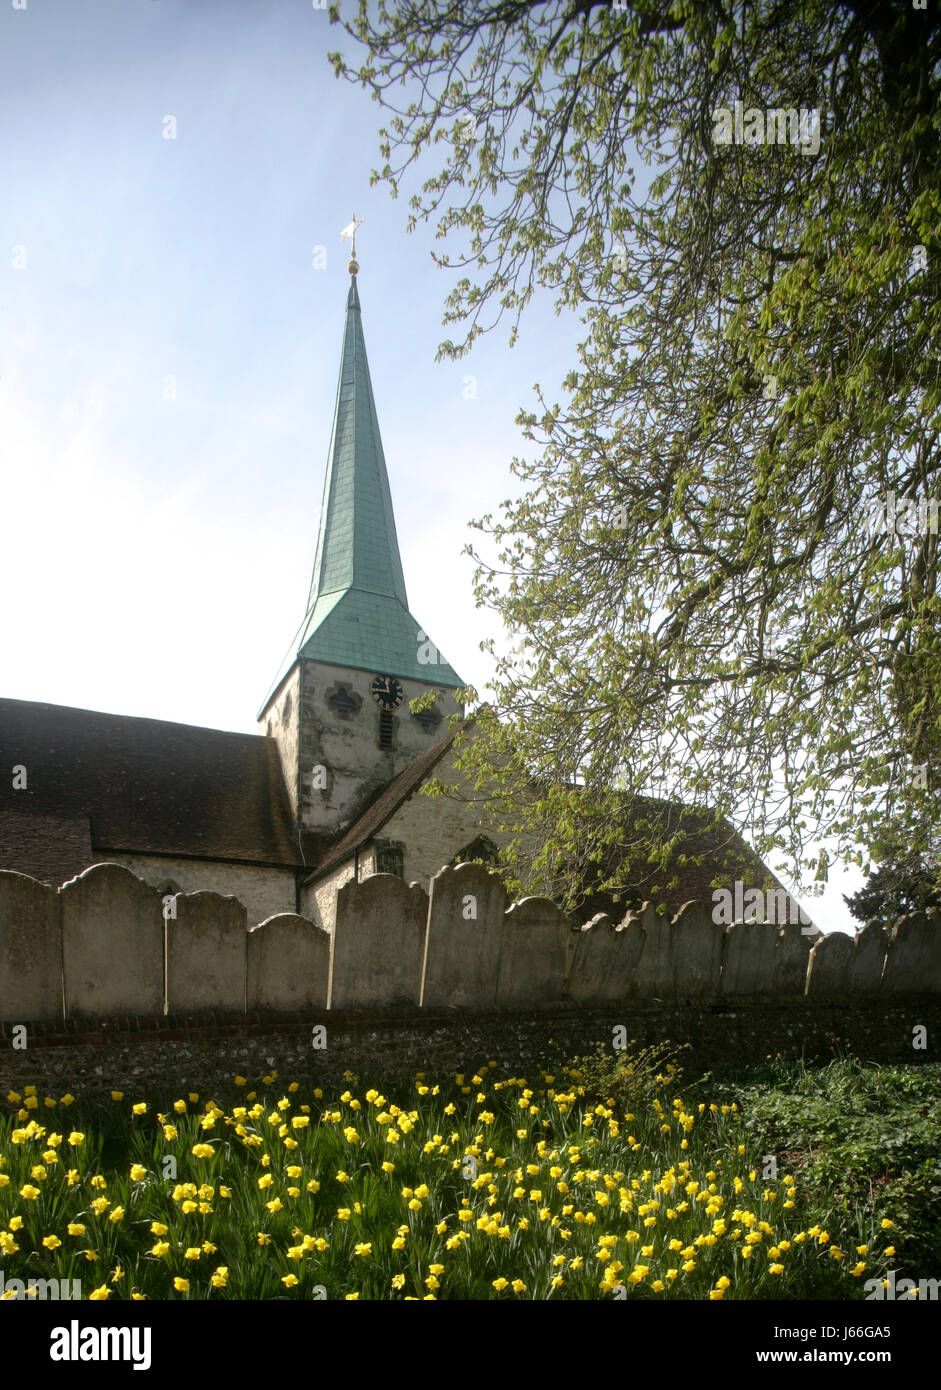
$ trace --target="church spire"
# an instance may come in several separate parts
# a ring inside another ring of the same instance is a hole
[[[408,603],[399,551],[390,490],[367,360],[356,274],[353,270],[347,300],[342,356],[322,503],[319,535],[307,610],[311,616],[319,600],[351,589],[397,599],[406,610]]]
[[[437,650],[409,610],[395,524],[390,488],[369,372],[357,282],[359,265],[355,257],[355,231],[361,223],[354,220],[344,233],[353,240],[341,362],[322,503],[320,526],[306,613],[291,660],[301,659],[419,681],[429,686],[457,688],[465,684]]]

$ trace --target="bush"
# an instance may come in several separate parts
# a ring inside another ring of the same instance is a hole
[[[636,1049],[636,1040],[632,1040],[626,1048],[612,1052],[610,1048],[600,1043],[592,1054],[574,1058],[570,1070],[572,1075],[584,1088],[586,1099],[601,1102],[615,1109],[636,1112],[644,1111],[653,1099],[663,1091],[665,1084],[677,1088],[682,1078],[682,1071],[674,1060],[689,1044],[677,1047],[668,1043],[660,1043]]]

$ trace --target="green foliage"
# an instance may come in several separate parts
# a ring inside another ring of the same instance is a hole
[[[909,862],[886,864],[871,874],[861,889],[851,896],[844,895],[844,899],[853,915],[861,922],[876,921],[888,923],[908,914],[941,908],[941,888],[938,877],[940,865],[933,872],[920,862]]]
[[[595,1299],[625,1292],[630,1299],[860,1299],[865,1280],[897,1267],[895,1227],[882,1228],[884,1191],[868,1202],[843,1200],[848,1178],[838,1165],[826,1180],[801,1162],[769,1183],[761,1173],[766,1130],[823,1126],[840,1142],[840,1107],[857,1102],[860,1080],[848,1072],[811,1120],[787,1109],[788,1071],[760,1085],[742,1083],[743,1106],[699,1082],[691,1105],[666,1046],[622,1052],[613,1065],[600,1058],[523,1077],[486,1062],[476,1071],[386,1084],[379,1066],[368,1079],[348,1072],[334,1090],[294,1082],[278,1097],[277,1074],[219,1089],[219,1098],[115,1094],[110,1102],[9,1091],[0,1107],[0,1249],[5,1279],[82,1278],[84,1295],[103,1299],[347,1299]],[[910,1101],[899,1106],[866,1161],[876,1165],[896,1137],[894,1207],[917,1239],[923,1190],[903,1166],[938,1136],[915,1122],[921,1074],[898,1069]],[[594,1099],[614,1089],[631,1108]]]
[[[440,353],[457,357],[506,313],[513,338],[532,295],[547,290],[588,329],[560,405],[543,396],[518,418],[537,455],[514,461],[525,495],[474,524],[503,548],[497,565],[478,553],[477,601],[502,617],[513,649],[498,656],[491,713],[464,764],[486,786],[497,780],[539,844],[535,870],[575,885],[592,864],[612,890],[626,885],[621,866],[634,852],[666,875],[677,867],[671,809],[679,800],[751,827],[759,854],[778,853],[794,879],[825,871],[811,849],[824,836],[858,864],[900,839],[922,852],[941,830],[941,606],[936,532],[866,525],[890,493],[917,504],[938,496],[941,379],[941,21],[937,7],[742,0],[730,18],[717,5],[504,0],[369,6],[345,27],[369,50],[359,69],[334,54],[336,72],[363,85],[389,112],[377,177],[395,193],[421,171],[409,222],[430,220],[450,248],[438,263],[462,271],[447,300],[445,320],[466,330]],[[820,143],[717,144],[714,111],[744,107],[820,111]],[[644,799],[645,834],[633,837],[633,805]]]
[[[261,1079],[259,1091],[226,1085],[215,1099],[157,1093],[99,1101],[9,1093],[0,1109],[0,1251],[5,1279],[79,1279],[100,1298],[312,1298],[415,1298],[609,1298],[620,1284],[631,1298],[864,1298],[869,1277],[934,1277],[941,1258],[941,1185],[938,1176],[938,1066],[870,1068],[845,1057],[824,1067],[781,1062],[684,1083],[667,1043],[536,1069],[530,1080],[487,1063],[477,1071],[386,1083],[381,1068],[327,1091],[294,1083],[278,1096],[277,1072]],[[777,1154],[777,1179],[763,1177],[763,1158]],[[168,1157],[178,1166],[174,1176],[164,1177]]]
[[[683,1073],[674,1060],[683,1049],[664,1043],[637,1048],[636,1040],[631,1040],[626,1048],[613,1051],[610,1046],[599,1045],[593,1053],[573,1059],[572,1066],[575,1077],[583,1088],[587,1099],[602,1103],[618,1111],[639,1112],[646,1111],[654,1099],[662,1094],[666,1085],[679,1089]]]
[[[711,1098],[735,1099],[742,1107],[745,1129],[761,1153],[775,1153],[788,1164],[806,1189],[835,1213],[858,1213],[863,1220],[878,1210],[880,1218],[894,1221],[893,1241],[899,1256],[894,1266],[907,1277],[935,1277],[941,1266],[941,1108],[938,1104],[941,1068],[937,1063],[918,1067],[865,1065],[845,1054],[825,1065],[806,1066],[781,1061],[759,1074],[743,1072],[709,1080],[704,1084]]]

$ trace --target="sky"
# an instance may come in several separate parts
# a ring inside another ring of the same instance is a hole
[[[475,608],[468,543],[483,539],[468,524],[520,492],[509,461],[527,450],[514,416],[536,406],[535,382],[556,400],[584,330],[574,314],[557,315],[549,295],[532,302],[512,351],[506,323],[478,340],[469,358],[436,365],[445,297],[454,281],[432,262],[433,227],[406,234],[407,198],[370,185],[382,110],[361,90],[336,79],[325,54],[338,48],[355,58],[356,46],[309,0],[17,0],[0,6],[0,99],[5,135],[0,191],[0,476],[2,480],[0,695],[248,733],[304,614],[314,556],[343,329],[349,251],[339,234],[355,212],[364,328],[411,610],[453,667],[483,695],[492,666],[479,644],[501,631],[491,611]],[[853,928],[841,895],[858,887],[862,875],[832,867],[824,897],[799,899],[823,930]]]

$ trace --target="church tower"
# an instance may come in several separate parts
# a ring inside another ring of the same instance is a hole
[[[288,659],[258,715],[260,732],[276,739],[298,829],[333,836],[347,828],[386,785],[448,730],[447,715],[463,710],[453,695],[464,684],[409,611],[388,479],[366,354],[354,246],[340,372],[324,487],[318,541],[306,613]],[[408,702],[432,689],[440,692],[433,709],[414,715]]]

